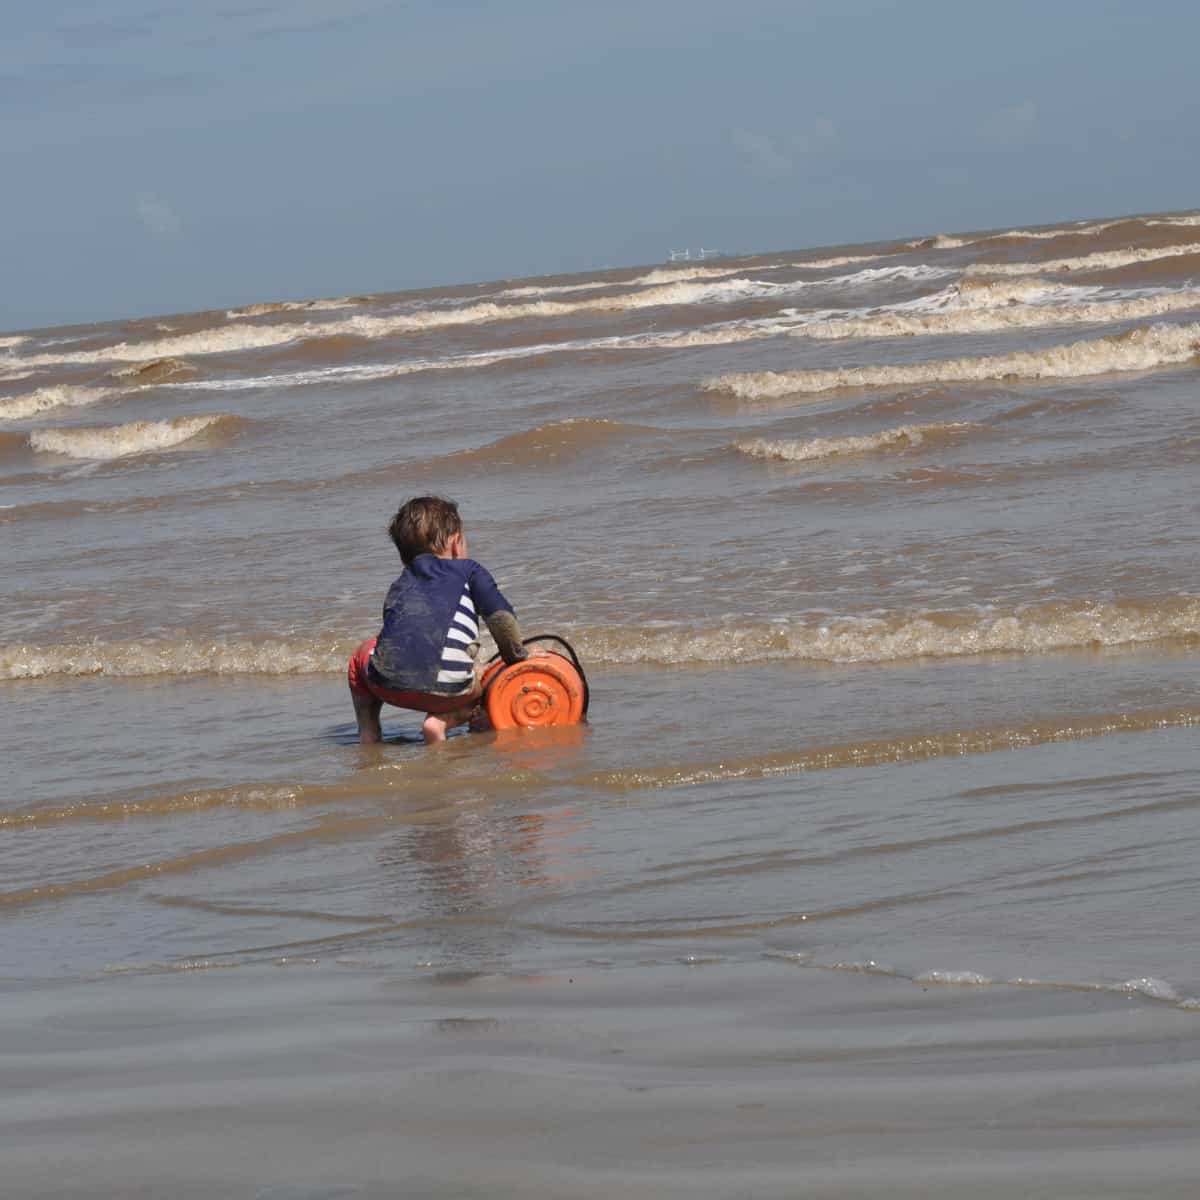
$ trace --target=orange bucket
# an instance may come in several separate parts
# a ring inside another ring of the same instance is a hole
[[[487,667],[483,675],[484,704],[493,728],[497,730],[530,728],[578,724],[583,719],[587,705],[587,686],[581,672],[571,660],[556,652],[531,657],[508,666],[498,660]]]

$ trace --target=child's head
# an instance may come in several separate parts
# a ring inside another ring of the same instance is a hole
[[[424,553],[444,555],[448,552],[452,539],[462,535],[463,523],[456,504],[445,498],[434,496],[423,496],[411,499],[401,506],[389,524],[389,534],[396,546],[405,565],[410,565],[417,556]]]

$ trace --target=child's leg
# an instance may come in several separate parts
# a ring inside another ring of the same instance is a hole
[[[360,744],[370,744],[379,743],[382,739],[380,718],[383,702],[378,698],[351,691],[352,698],[359,736]]]
[[[375,644],[375,639],[368,639],[359,645],[350,658],[347,677],[354,708],[360,744],[375,744],[382,740],[380,717],[383,701],[372,692],[367,681],[369,658]]]
[[[428,744],[445,741],[447,729],[469,722],[477,707],[477,697],[466,706],[450,712],[438,714],[430,713],[426,715],[422,728],[424,740]]]

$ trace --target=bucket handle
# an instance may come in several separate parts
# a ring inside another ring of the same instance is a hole
[[[528,646],[535,643],[550,642],[556,643],[565,649],[569,658],[579,675],[583,686],[583,716],[587,715],[590,702],[590,689],[586,674],[578,655],[572,645],[565,639],[560,636],[551,634],[540,634],[523,639],[523,645]],[[495,677],[492,678],[479,701],[482,705],[486,705],[487,697]],[[498,651],[487,660],[489,664],[498,660],[501,656]]]

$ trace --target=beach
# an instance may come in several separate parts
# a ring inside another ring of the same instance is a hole
[[[224,310],[0,333],[0,923],[0,1148],[5,1196],[301,1199],[398,1196],[1185,1196],[1196,1190],[1200,976],[1196,950],[1200,593],[1196,586],[1200,217],[1162,212],[365,296],[259,301]],[[385,709],[383,745],[358,746],[344,671],[401,566],[385,528],[401,501],[429,491],[459,501],[471,549],[516,606],[524,632],[568,637],[586,665],[593,701],[585,726],[420,742],[420,714]]]

